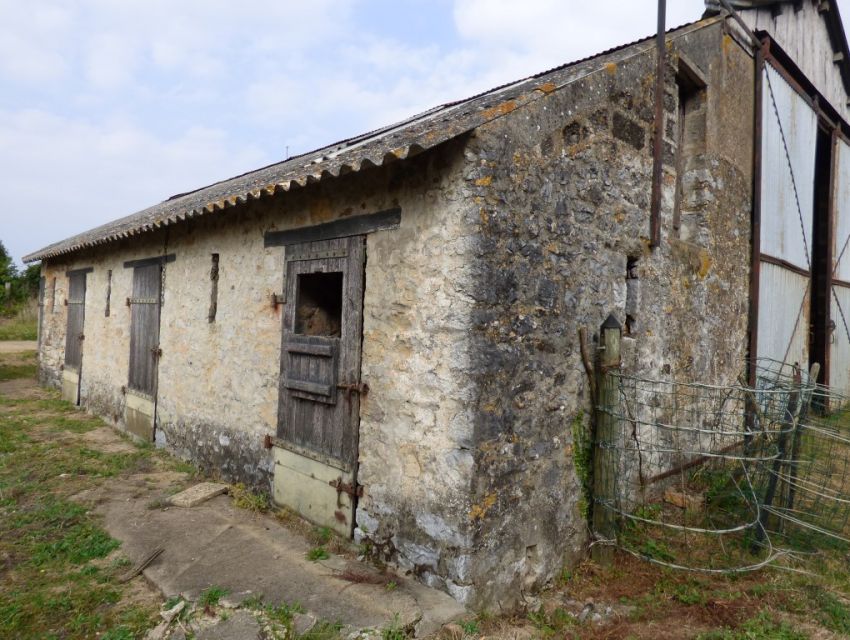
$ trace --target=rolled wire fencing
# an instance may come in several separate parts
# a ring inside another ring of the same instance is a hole
[[[609,484],[609,495],[595,495],[593,508],[608,510],[616,520],[616,544],[628,553],[668,567],[714,573],[729,573],[749,571],[850,541],[850,400],[816,384],[801,367],[761,359],[755,363],[755,385],[749,386],[743,374],[731,384],[719,385],[645,378],[611,370],[605,374],[616,379],[618,401],[597,410],[614,418],[615,428],[597,436],[597,450],[604,450],[614,481]]]

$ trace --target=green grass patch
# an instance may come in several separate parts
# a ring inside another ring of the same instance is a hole
[[[126,567],[126,558],[105,566],[97,561],[119,547],[119,542],[108,535],[99,522],[84,506],[69,500],[71,494],[96,486],[103,478],[136,469],[143,461],[144,453],[110,454],[60,438],[51,438],[50,433],[79,434],[103,423],[81,415],[51,392],[51,397],[38,399],[4,398],[3,426],[0,430],[0,638],[59,638],[73,640],[96,637],[117,639],[142,637],[155,622],[156,607],[140,606],[124,597],[126,587],[116,581]],[[0,356],[0,366],[20,363],[20,355]]]
[[[708,632],[699,635],[696,640],[808,640],[809,636],[801,631],[797,630],[791,625],[785,622],[775,620],[769,613],[763,611],[756,616],[746,621],[737,629],[726,629]]]
[[[37,339],[37,319],[29,318],[15,318],[7,320],[0,321],[0,341],[31,341]]]
[[[325,560],[331,557],[328,552],[323,546],[318,546],[311,549],[307,554],[307,560],[314,561]]]
[[[24,378],[34,378],[37,374],[37,364],[33,363],[19,364],[10,364],[0,363],[0,382]]]
[[[222,597],[226,596],[230,591],[226,589],[218,586],[211,586],[202,592],[198,598],[197,605],[202,608],[213,607],[218,605]]]

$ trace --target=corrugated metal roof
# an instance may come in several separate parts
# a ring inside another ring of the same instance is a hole
[[[460,101],[445,104],[393,125],[373,131],[189,192],[177,195],[139,212],[45,247],[24,257],[23,262],[33,262],[128,238],[189,219],[238,206],[248,201],[268,197],[319,182],[325,179],[408,158],[512,112],[533,101],[613,62],[625,59],[652,46],[651,36],[487,91]],[[687,24],[667,31],[678,36],[716,21],[712,19]]]

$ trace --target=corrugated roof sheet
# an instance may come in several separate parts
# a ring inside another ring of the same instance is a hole
[[[24,257],[24,263],[51,258],[141,234],[185,220],[238,206],[248,201],[268,197],[334,177],[399,160],[403,160],[503,116],[612,62],[617,62],[652,46],[650,36],[488,91],[460,101],[444,104],[396,124],[370,132],[189,192],[177,195],[144,210],[50,245]],[[717,19],[686,24],[667,32],[681,35],[694,28],[701,28]]]

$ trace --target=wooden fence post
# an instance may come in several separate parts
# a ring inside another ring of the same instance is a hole
[[[621,362],[620,349],[622,327],[614,315],[610,315],[600,327],[600,344],[597,354],[597,397],[595,401],[595,425],[593,443],[593,491],[592,530],[599,543],[592,546],[592,558],[603,564],[610,563],[613,557],[613,546],[602,541],[616,539],[616,514],[604,503],[613,503],[615,494],[617,466],[618,462],[614,445],[618,440],[619,420],[616,415],[619,411],[619,379],[610,372],[619,370]]]

